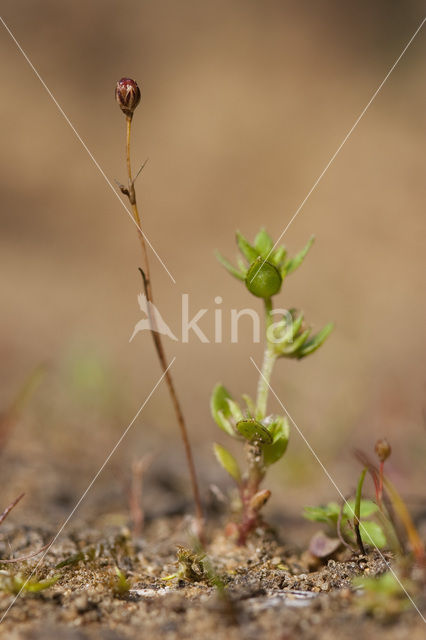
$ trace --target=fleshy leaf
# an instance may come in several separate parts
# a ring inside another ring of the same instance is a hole
[[[266,444],[263,448],[264,464],[268,466],[278,461],[284,454],[287,448],[290,430],[287,418],[283,416],[276,416],[273,422],[268,427],[273,437],[273,441],[270,445]]]
[[[299,267],[302,263],[313,243],[315,238],[311,236],[304,248],[291,259],[286,262],[283,269],[284,269],[285,274],[289,275]]]
[[[218,461],[222,466],[236,481],[238,484],[241,480],[241,475],[238,464],[233,455],[225,448],[221,444],[214,443],[213,447],[215,455]]]
[[[300,359],[312,353],[318,349],[325,341],[333,329],[335,324],[329,322],[325,327],[316,334],[306,341],[303,346],[299,350],[296,355]]]
[[[229,436],[235,437],[236,435],[229,419],[231,415],[230,407],[227,401],[232,399],[229,393],[223,385],[217,384],[213,390],[210,403],[212,416],[215,421],[221,429],[222,428]]]
[[[272,239],[266,231],[265,229],[261,229],[255,238],[254,244],[255,248],[264,259],[268,258],[270,253],[273,246],[273,242]]]
[[[226,268],[229,273],[238,279],[243,280],[245,279],[245,272],[243,272],[239,270],[235,267],[223,256],[217,251],[215,251],[215,255],[218,261]]]
[[[238,230],[236,234],[237,243],[240,250],[247,260],[250,265],[253,262],[259,257],[259,253],[247,240]]]
[[[237,423],[236,428],[239,433],[250,442],[258,442],[262,444],[271,444],[273,440],[272,436],[268,429],[260,423],[253,419],[249,419],[245,420],[242,420]]]

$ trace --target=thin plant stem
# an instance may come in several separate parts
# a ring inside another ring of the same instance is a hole
[[[273,346],[268,338],[268,329],[272,322],[272,300],[269,298],[265,300],[265,348],[262,366],[262,372],[259,377],[257,394],[256,409],[256,415],[257,419],[261,419],[265,418],[267,411],[267,404],[270,382],[274,365],[276,360],[276,356],[273,350]]]
[[[354,514],[354,527],[356,535],[357,542],[360,550],[362,554],[365,554],[365,551],[360,532],[360,515],[361,505],[362,489],[366,474],[367,470],[368,469],[364,468],[360,476],[357,487],[356,494]]]
[[[128,196],[134,219],[138,227],[138,235],[141,246],[143,263],[142,274],[148,306],[148,313],[151,329],[151,333],[160,364],[164,373],[169,392],[172,402],[183,442],[188,466],[195,506],[197,525],[197,532],[201,539],[203,538],[204,519],[194,461],[185,421],[172,377],[169,369],[165,352],[160,335],[156,330],[156,324],[154,315],[150,313],[150,303],[153,304],[153,297],[149,263],[146,243],[141,228],[141,223],[136,200],[136,194],[132,175],[130,149],[132,116],[126,116],[126,160],[128,179]]]

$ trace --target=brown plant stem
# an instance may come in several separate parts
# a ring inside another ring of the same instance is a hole
[[[12,503],[8,505],[4,511],[0,514],[0,524],[3,522],[12,510],[24,496],[25,494],[23,493],[17,497]]]
[[[176,416],[184,447],[187,460],[195,506],[197,525],[197,532],[201,540],[203,537],[204,521],[198,484],[193,456],[186,425],[180,403],[178,399],[174,383],[169,369],[165,352],[160,335],[156,330],[155,317],[151,314],[149,303],[153,304],[153,298],[149,262],[145,239],[141,229],[141,222],[137,206],[134,182],[132,176],[130,152],[131,128],[132,116],[126,116],[126,159],[128,179],[128,188],[126,193],[132,208],[133,218],[137,225],[137,230],[142,251],[143,268],[141,270],[148,307],[148,313],[151,329],[151,333],[160,364],[163,371]]]

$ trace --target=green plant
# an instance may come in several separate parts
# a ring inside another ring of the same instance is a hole
[[[325,523],[328,527],[328,533],[333,536],[340,535],[346,543],[351,545],[357,542],[356,531],[354,525],[354,513],[356,513],[356,500],[349,500],[344,505],[342,509],[336,502],[330,502],[324,506],[308,506],[304,508],[303,516],[307,519],[316,522]],[[371,500],[361,499],[359,505],[359,511],[360,533],[364,542],[374,544],[379,548],[383,548],[386,544],[386,539],[382,526],[373,519],[377,514],[379,510],[378,506]]]
[[[407,541],[417,563],[424,567],[426,563],[426,554],[424,545],[414,524],[407,507],[403,499],[391,481],[384,473],[384,464],[391,454],[391,447],[385,439],[376,441],[375,452],[379,460],[379,467],[371,461],[368,455],[361,451],[356,451],[356,456],[370,475],[374,484],[378,509],[378,515],[390,547],[398,555],[404,555],[407,551]]]
[[[130,584],[124,573],[117,567],[115,567],[115,580],[112,587],[113,593],[117,596],[122,596],[128,593],[130,589]]]
[[[405,579],[403,584],[392,572],[387,572],[378,577],[357,577],[352,580],[353,585],[362,590],[357,603],[362,611],[384,621],[389,621],[396,617],[402,612],[411,608],[411,604],[407,596],[407,589],[413,590],[413,586],[411,582]]]
[[[233,455],[220,444],[214,444],[214,452],[220,464],[232,477],[238,486],[241,504],[240,521],[235,525],[239,544],[244,544],[248,536],[261,522],[260,511],[270,496],[270,491],[259,489],[268,468],[285,454],[289,437],[289,424],[286,416],[269,414],[267,408],[271,377],[276,360],[285,357],[299,360],[319,349],[332,330],[332,324],[329,324],[316,334],[312,334],[312,328],[305,326],[303,313],[294,309],[282,314],[278,322],[274,322],[273,297],[279,293],[286,277],[292,273],[301,265],[313,242],[313,237],[295,257],[289,259],[284,246],[274,248],[273,241],[266,231],[262,228],[251,245],[239,231],[236,235],[237,244],[242,256],[235,267],[218,252],[218,259],[231,275],[244,282],[250,293],[263,300],[265,321],[265,345],[263,362],[258,384],[256,402],[248,395],[243,395],[244,405],[238,404],[222,384],[215,386],[211,399],[211,412],[216,423],[227,435],[244,443],[247,461],[247,470],[243,474]]]
[[[145,236],[142,230],[135,189],[135,182],[144,164],[134,178],[132,173],[130,149],[131,135],[131,126],[134,112],[140,102],[141,92],[136,82],[132,79],[124,77],[117,82],[115,93],[116,100],[126,119],[126,152],[127,186],[119,185],[121,192],[128,198],[132,211],[132,217],[136,227],[142,252],[143,267],[140,271],[142,276],[145,293],[149,309],[153,302],[153,296],[151,275]],[[193,456],[183,412],[177,394],[163,345],[160,333],[156,331],[156,325],[155,316],[149,312],[149,317],[151,333],[156,351],[168,388],[174,409],[185,451],[195,504],[197,523],[197,534],[203,539],[203,515]]]
[[[59,575],[54,576],[51,578],[43,580],[39,580],[35,577],[31,577],[28,579],[24,574],[20,573],[13,574],[12,572],[6,571],[0,571],[0,590],[16,595],[21,593],[23,591],[29,593],[38,593],[54,585],[59,579]]]

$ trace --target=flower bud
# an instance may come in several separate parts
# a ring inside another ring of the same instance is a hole
[[[261,490],[256,493],[251,499],[249,505],[252,510],[258,512],[267,502],[271,495],[271,490]]]
[[[245,280],[246,285],[249,291],[255,296],[263,298],[269,298],[279,292],[282,284],[282,278],[280,273],[275,266],[259,257],[252,264],[248,270]]]
[[[387,440],[385,439],[380,439],[376,442],[375,447],[375,451],[380,461],[383,462],[390,456],[391,452],[391,447]]]
[[[140,101],[141,95],[140,90],[136,82],[129,78],[123,77],[117,83],[115,93],[116,100],[124,114],[128,117],[132,117],[134,112]]]

